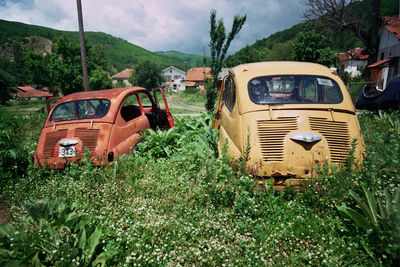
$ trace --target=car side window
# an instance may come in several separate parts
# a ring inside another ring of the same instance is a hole
[[[121,113],[121,117],[127,122],[132,120],[142,115],[141,109],[139,104],[137,95],[133,94],[125,98],[122,104],[120,112]]]
[[[140,92],[139,93],[139,97],[144,108],[145,107],[152,107],[152,103],[149,97],[146,93]]]
[[[159,90],[155,90],[157,91],[152,91],[154,92],[155,100],[157,105],[160,110],[165,111],[166,109],[163,96],[161,91]]]
[[[231,78],[227,78],[225,81],[223,96],[223,101],[226,106],[230,112],[233,110],[235,104],[236,98],[235,88],[234,83]]]

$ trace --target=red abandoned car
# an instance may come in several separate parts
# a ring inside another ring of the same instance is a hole
[[[97,166],[114,160],[116,155],[129,154],[137,147],[137,143],[141,141],[138,131],[153,128],[170,128],[174,126],[174,122],[168,107],[164,93],[161,88],[153,90],[154,99],[148,89],[138,87],[123,88],[75,93],[62,97],[49,112],[49,100],[47,104],[49,114],[47,118],[39,140],[34,158],[36,163],[43,167],[58,168],[63,168],[67,161],[77,161],[81,158],[85,148],[89,150],[91,158]]]

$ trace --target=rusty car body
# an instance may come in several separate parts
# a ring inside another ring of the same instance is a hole
[[[34,158],[36,163],[43,167],[58,168],[63,168],[68,161],[78,161],[83,155],[86,147],[93,162],[98,165],[113,161],[117,155],[128,154],[136,147],[137,143],[141,141],[139,132],[151,128],[169,128],[175,125],[164,94],[161,88],[153,89],[153,96],[148,89],[138,87],[122,88],[74,93],[63,97],[49,110],[37,147]]]
[[[324,163],[340,165],[345,162],[352,147],[353,139],[357,139],[354,154],[358,162],[361,160],[364,149],[364,143],[361,131],[352,100],[345,86],[339,77],[328,68],[314,63],[296,62],[262,62],[240,65],[232,68],[224,79],[217,110],[214,116],[213,127],[219,129],[219,152],[227,143],[227,153],[235,159],[244,160],[246,147],[250,148],[246,165],[248,173],[257,177],[260,182],[270,181],[276,189],[283,189],[288,183],[297,187],[305,181],[315,176],[317,166]]]

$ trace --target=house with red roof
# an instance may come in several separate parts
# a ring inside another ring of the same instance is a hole
[[[113,86],[117,86],[119,84],[122,86],[127,86],[125,87],[132,86],[132,85],[129,81],[129,79],[134,69],[130,69],[128,68],[112,76],[111,77]]]
[[[43,99],[43,100],[47,97],[54,96],[46,90],[41,90],[29,85],[24,85],[26,86],[20,86],[12,88],[11,94],[12,93],[17,94],[19,97],[31,100],[39,99]]]
[[[339,56],[339,64],[338,68],[347,72],[353,77],[361,75],[361,69],[366,67],[368,62],[368,59],[369,55],[363,53],[364,48],[355,48],[353,49],[343,53],[339,53],[338,58]]]
[[[386,88],[386,84],[389,83],[392,78],[400,74],[400,18],[399,14],[394,16],[387,16],[383,17],[383,25],[380,40],[378,53],[377,62],[372,64],[368,66],[371,71],[370,79],[377,82],[377,86],[382,89]]]
[[[202,67],[198,68],[193,68],[189,69],[187,73],[186,72],[185,85],[187,87],[194,87],[202,89],[206,88],[205,87],[205,81],[208,79],[212,79],[211,68],[209,67]]]

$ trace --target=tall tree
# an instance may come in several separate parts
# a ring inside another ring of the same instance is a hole
[[[335,32],[342,31],[351,31],[362,41],[366,48],[366,52],[370,55],[368,61],[369,64],[376,61],[379,45],[379,31],[382,24],[381,14],[380,12],[381,0],[306,0],[307,9],[304,15],[309,19],[319,18],[324,24],[328,28]]]
[[[90,90],[101,90],[108,89],[112,88],[112,83],[107,73],[103,69],[99,68],[98,68],[91,71],[89,81],[89,86]]]
[[[64,95],[75,92],[82,91],[83,89],[83,79],[81,63],[81,55],[79,43],[63,36],[57,40],[53,50],[54,54],[49,55],[51,58],[50,63],[48,64],[50,76],[53,80],[56,87],[60,88]],[[87,69],[89,74],[90,84],[90,90],[100,90],[112,87],[109,81],[108,75],[104,72],[108,65],[101,49],[94,48],[88,44],[86,48],[87,54]]]
[[[224,62],[224,65],[228,67],[232,67],[237,65],[242,64],[261,61],[260,52],[256,48],[252,46],[246,45],[247,46],[241,49],[236,53],[227,57]],[[266,47],[264,51],[268,50]]]
[[[58,88],[60,88],[63,94],[66,95],[74,92],[83,91],[83,80],[81,63],[80,48],[79,43],[71,40],[64,36],[61,36],[57,41],[53,49],[54,54],[59,57],[51,62],[53,63],[49,66],[50,70],[50,73],[54,80]]]
[[[335,65],[337,57],[335,51],[332,49],[328,39],[323,35],[314,31],[310,31],[308,32],[300,32],[295,40],[291,45],[292,49],[292,56],[294,60],[301,61],[313,62],[325,65],[329,67],[332,65]]]
[[[209,111],[213,111],[216,98],[217,94],[215,89],[217,85],[218,81],[218,75],[222,68],[222,65],[231,42],[241,29],[246,20],[246,15],[242,16],[235,15],[233,21],[232,28],[227,37],[226,36],[224,23],[222,18],[216,21],[216,10],[212,9],[210,15],[210,41],[209,45],[211,52],[211,60],[210,65],[211,69],[211,73],[213,76],[213,88],[206,88],[207,100],[205,107]]]
[[[138,64],[133,71],[129,80],[131,84],[143,87],[150,90],[160,86],[164,80],[160,66],[159,66],[155,63],[146,60]]]

